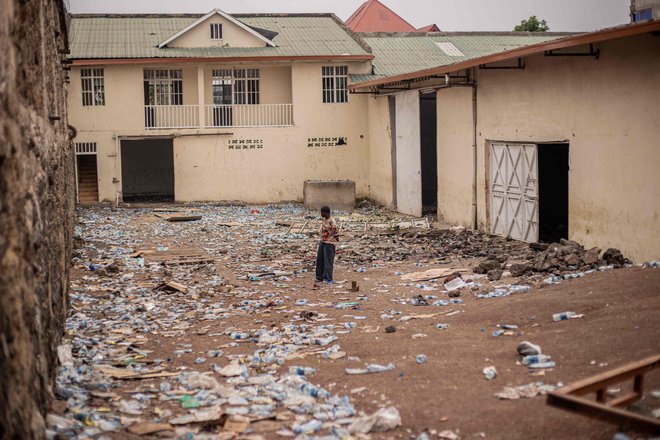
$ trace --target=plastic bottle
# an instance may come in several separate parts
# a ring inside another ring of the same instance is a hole
[[[320,431],[322,426],[322,422],[315,419],[313,419],[303,424],[294,427],[294,433],[299,434],[311,434]]]
[[[551,356],[544,354],[540,354],[536,355],[530,355],[523,357],[522,362],[523,365],[530,365],[539,363],[543,363],[547,362],[551,360]]]
[[[326,398],[330,397],[330,393],[326,390],[308,383],[304,383],[299,386],[299,390],[304,394],[314,397],[322,398]]]
[[[234,340],[238,340],[249,339],[250,337],[251,336],[247,333],[233,332],[230,334],[230,338]]]
[[[492,332],[492,336],[496,337],[500,336],[504,334],[504,330],[497,330]]]
[[[289,368],[289,374],[294,374],[299,376],[303,376],[315,374],[316,373],[316,369],[309,367],[308,367],[293,366]]]
[[[558,322],[556,321],[561,321],[570,319],[576,316],[577,314],[578,313],[571,311],[567,311],[569,312],[565,312],[554,314],[553,315],[553,321]]]
[[[422,364],[426,362],[427,360],[427,359],[426,355],[422,354],[418,354],[416,357],[416,360],[417,364]]]
[[[439,323],[437,325],[436,323],[436,328],[441,330],[450,328],[449,327],[449,324]]]

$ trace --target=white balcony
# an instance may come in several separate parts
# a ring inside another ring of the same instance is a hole
[[[235,127],[288,127],[293,126],[293,104],[257,104],[249,105],[145,105],[145,128],[150,129],[222,128]]]
[[[293,126],[293,104],[261,104],[257,105],[207,105],[205,113],[205,123],[206,127],[285,127]]]
[[[148,129],[164,129],[187,128],[199,128],[199,106],[195,105],[145,105],[145,127]]]

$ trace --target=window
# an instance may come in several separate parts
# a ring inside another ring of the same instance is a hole
[[[347,89],[348,81],[348,66],[322,66],[322,73],[323,95],[323,103],[348,103],[348,93]]]
[[[213,72],[212,89],[213,87],[213,100],[215,105],[248,104],[260,104],[260,98],[259,69],[215,69]]]
[[[636,10],[633,14],[633,22],[639,22],[643,21],[652,20],[653,16],[651,7],[646,9],[644,9],[637,11]]]
[[[104,72],[103,68],[96,68],[94,69],[81,69],[82,101],[83,106],[101,106],[105,105],[104,84]]]
[[[222,28],[222,24],[218,23],[213,23],[211,24],[210,25],[210,36],[212,40],[221,40],[223,37]]]
[[[144,71],[144,99],[145,105],[183,105],[183,89],[182,70],[149,69]]]

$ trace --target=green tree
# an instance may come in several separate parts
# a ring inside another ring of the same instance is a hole
[[[514,28],[514,32],[544,32],[549,30],[546,20],[539,21],[537,17],[533,15],[526,20],[522,20],[521,23]]]

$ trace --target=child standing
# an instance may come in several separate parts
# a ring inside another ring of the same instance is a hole
[[[321,237],[317,253],[316,266],[316,280],[331,284],[333,283],[333,270],[335,254],[335,245],[339,240],[339,231],[335,220],[331,216],[331,209],[327,206],[323,206],[321,209],[322,222],[320,231]]]

